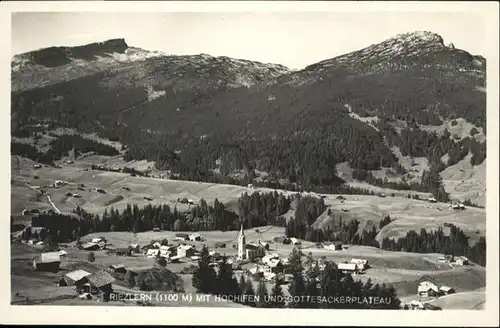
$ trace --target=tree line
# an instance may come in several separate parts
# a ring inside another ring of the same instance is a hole
[[[387,237],[382,240],[381,248],[386,250],[395,251],[403,251],[417,253],[438,253],[455,256],[467,256],[470,260],[483,266],[486,266],[486,240],[482,236],[473,247],[469,247],[469,237],[458,227],[452,224],[447,224],[450,230],[449,235],[445,235],[444,229],[440,226],[437,230],[431,231],[427,231],[423,227],[418,234],[415,230],[408,231],[406,235],[395,240]]]

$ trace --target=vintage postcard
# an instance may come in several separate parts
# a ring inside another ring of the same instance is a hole
[[[2,173],[2,233],[2,321],[10,323],[100,323],[323,325],[498,325],[498,88],[498,3],[486,3],[228,2],[125,2],[2,2]]]

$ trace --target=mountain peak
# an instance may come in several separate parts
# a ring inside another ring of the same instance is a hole
[[[435,33],[428,31],[416,31],[397,35],[393,38],[387,41],[394,40],[407,43],[429,43],[433,44],[444,45],[444,41],[442,37]]]
[[[73,60],[78,59],[89,61],[94,59],[98,56],[105,56],[109,53],[114,53],[123,54],[129,47],[124,38],[117,38],[79,46],[57,46],[39,49],[34,51],[24,53],[14,56],[12,62],[13,66],[22,66],[28,64],[34,64],[49,67],[58,67],[72,62]]]
[[[417,66],[422,67],[436,67],[456,69],[481,69],[482,65],[477,64],[472,55],[465,51],[457,49],[452,45],[446,46],[442,37],[435,33],[427,31],[415,31],[407,33],[400,34],[381,42],[353,52],[316,63],[305,68],[302,72],[308,74],[313,74],[310,78],[314,79],[314,74],[322,74],[326,73],[330,70],[347,70],[353,73],[366,73],[383,70],[399,70]]]

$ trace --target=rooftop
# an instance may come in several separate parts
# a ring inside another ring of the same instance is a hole
[[[84,270],[76,270],[66,274],[65,276],[73,280],[74,281],[78,281],[92,274]]]
[[[108,272],[104,271],[100,271],[93,274],[88,277],[89,281],[95,286],[99,288],[100,287],[113,283],[115,280]]]
[[[50,252],[46,253],[42,253],[37,259],[39,261],[44,263],[48,263],[61,262],[59,252]]]

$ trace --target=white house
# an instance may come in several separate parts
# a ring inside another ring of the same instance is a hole
[[[162,245],[164,246],[160,246],[159,251],[160,252],[160,256],[165,257],[169,257],[171,255],[173,246]]]
[[[273,260],[280,260],[280,258],[278,254],[269,254],[267,255],[266,255],[262,258],[262,262],[269,265]]]
[[[435,295],[439,293],[439,289],[438,288],[434,283],[427,281],[423,281],[422,283],[421,281],[417,289],[417,291],[418,295],[423,296],[431,296]]]
[[[331,243],[324,245],[324,249],[332,251],[342,250],[342,243],[338,242],[335,242]]]
[[[345,273],[357,273],[359,270],[356,264],[352,263],[338,263],[337,265],[338,269]]]
[[[429,197],[427,200],[428,202],[435,203],[437,202],[436,198],[432,197]]]
[[[177,256],[182,257],[190,257],[194,255],[194,247],[191,245],[179,245],[177,249]]]
[[[416,300],[412,300],[409,305],[410,307],[410,309],[415,310],[422,310],[424,309],[423,304],[422,302]]]
[[[98,244],[97,243],[105,241],[102,237],[95,237],[97,238],[92,238],[91,242],[94,243]]]
[[[468,265],[469,260],[465,256],[461,256],[456,258],[454,263],[457,265],[461,266],[466,265]]]
[[[353,258],[352,260],[351,258],[351,263],[352,263],[356,264],[359,270],[365,270],[367,266],[367,260],[359,259],[357,259]]]
[[[455,292],[453,288],[446,286],[441,286],[439,289],[439,291],[443,294],[448,295],[446,294],[451,294]]]
[[[148,249],[146,255],[148,257],[156,257],[160,251],[159,249]]]
[[[189,240],[192,241],[201,241],[203,240],[202,236],[198,233],[197,232],[190,235],[189,236]]]
[[[297,238],[293,237],[291,238],[290,239],[290,240],[293,245],[299,245],[301,244],[301,240],[300,242]]]

